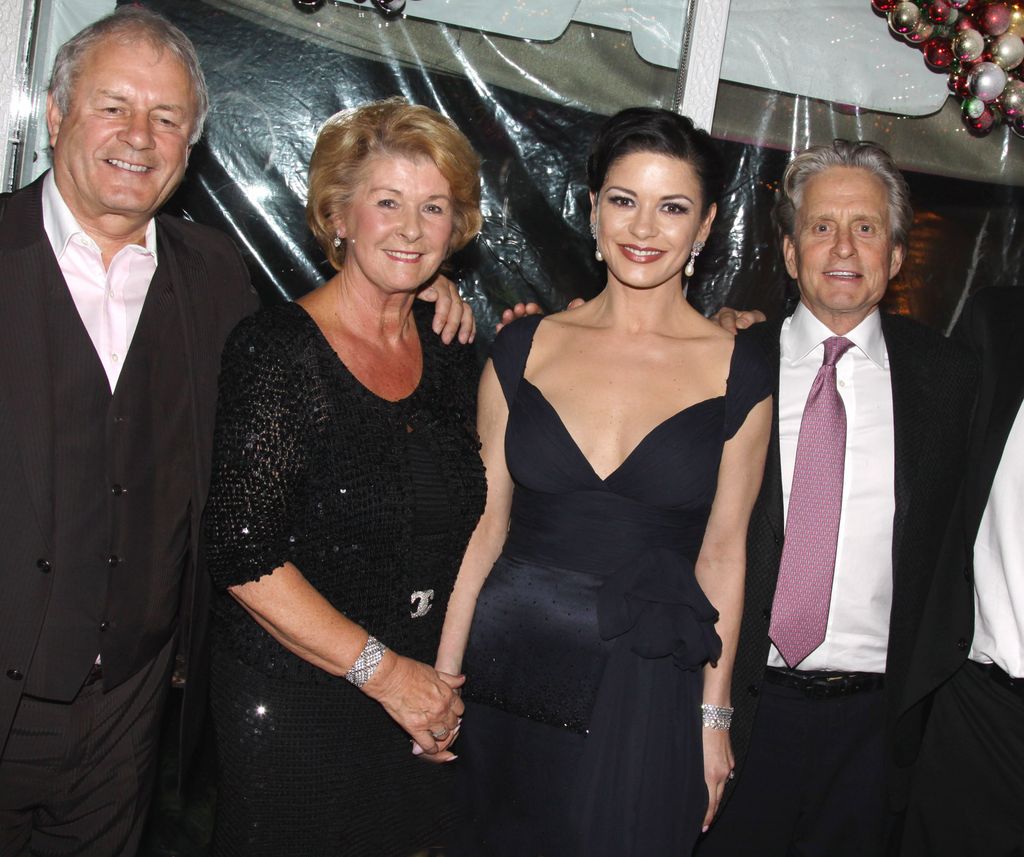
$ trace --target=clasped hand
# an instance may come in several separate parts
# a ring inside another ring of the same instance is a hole
[[[373,677],[364,687],[364,692],[381,704],[394,721],[411,737],[426,759],[437,762],[452,761],[455,757],[448,749],[457,736],[464,704],[456,690],[464,684],[466,676],[444,673],[418,661],[388,652]]]

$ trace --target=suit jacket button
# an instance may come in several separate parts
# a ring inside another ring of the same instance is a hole
[[[959,638],[956,644],[958,649],[962,651],[966,650],[968,647],[968,641],[964,638]]]
[[[7,669],[6,673],[7,677],[13,680],[19,681],[24,677],[21,671],[15,668]]]
[[[116,555],[110,555],[108,558],[108,565],[112,568],[116,568],[120,563],[122,561],[120,557]]]
[[[757,696],[759,692],[759,688],[757,684],[751,684],[747,689],[748,694],[751,696]]]
[[[114,484],[111,488],[111,493],[115,496],[121,496],[125,493],[125,489],[119,484]]]
[[[36,565],[37,569],[43,573],[49,573],[51,569],[51,564],[48,560],[44,558],[37,559]]]
[[[110,623],[107,621],[102,621],[99,626],[101,631],[106,631],[109,627]]]
[[[762,618],[767,621],[770,619],[770,609],[766,607],[762,611]]]

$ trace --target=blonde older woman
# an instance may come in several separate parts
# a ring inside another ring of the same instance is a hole
[[[222,593],[215,611],[212,701],[220,763],[214,854],[401,856],[442,841],[449,819],[447,766],[427,763],[449,761],[463,705],[456,691],[464,679],[431,668],[450,591],[466,544],[484,505],[484,478],[472,424],[477,366],[467,346],[443,346],[430,330],[431,310],[413,299],[453,250],[463,247],[480,229],[478,159],[461,132],[430,109],[391,99],[337,114],[319,134],[311,163],[307,221],[338,273],[298,302],[263,311],[239,325],[225,350],[207,531],[211,574]]]

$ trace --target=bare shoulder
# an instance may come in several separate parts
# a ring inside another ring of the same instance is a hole
[[[710,345],[721,347],[731,352],[735,335],[723,328],[717,323],[694,312],[694,317],[692,321],[692,336],[697,339],[705,340]]]
[[[589,304],[583,304],[576,307],[553,313],[544,317],[544,325],[550,330],[556,328],[569,329],[596,326],[594,319],[594,307]]]

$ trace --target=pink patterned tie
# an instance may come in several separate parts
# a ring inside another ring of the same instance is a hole
[[[789,668],[795,667],[824,641],[835,565],[843,486],[846,433],[845,408],[837,390],[835,364],[853,344],[845,338],[836,336],[825,339],[823,363],[812,384],[801,420],[782,556],[772,611],[769,634]]]

